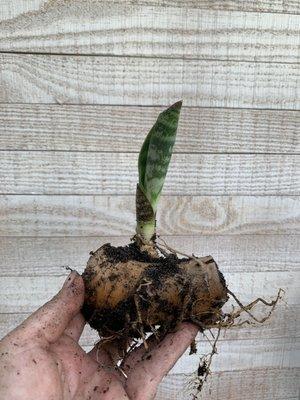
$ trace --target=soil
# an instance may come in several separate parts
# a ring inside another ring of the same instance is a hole
[[[179,258],[174,254],[161,255],[143,250],[134,242],[124,247],[114,247],[108,243],[92,253],[83,276],[86,287],[86,297],[82,312],[91,326],[98,331],[101,336],[121,335],[131,337],[141,337],[155,326],[160,325],[162,333],[171,330],[181,321],[191,321],[198,324],[200,329],[204,329],[218,318],[222,306],[227,300],[227,290],[225,280],[212,257],[198,258]]]

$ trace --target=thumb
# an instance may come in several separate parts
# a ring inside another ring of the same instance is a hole
[[[20,335],[20,339],[37,338],[37,337],[48,343],[53,343],[60,337],[69,323],[80,310],[83,304],[84,298],[84,284],[81,276],[76,271],[72,271],[66,280],[61,290],[47,303],[35,312],[16,329]]]

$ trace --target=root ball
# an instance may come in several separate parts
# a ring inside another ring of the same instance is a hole
[[[212,257],[194,258],[179,258],[173,254],[162,256],[140,250],[136,243],[123,247],[114,247],[109,244],[104,245],[91,255],[83,275],[86,288],[86,294],[83,314],[90,324],[94,328],[104,337],[121,334],[130,337],[142,337],[143,333],[150,332],[154,326],[160,325],[163,331],[168,331],[182,321],[191,321],[198,324],[200,329],[204,329],[219,318],[221,308],[228,298],[225,280]]]

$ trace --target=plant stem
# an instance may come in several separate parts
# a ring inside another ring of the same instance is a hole
[[[153,241],[153,236],[154,238],[155,232],[156,221],[154,218],[153,220],[145,222],[139,221],[137,221],[137,225],[136,230],[137,234],[138,234],[144,238],[147,242]]]
[[[156,214],[153,209],[150,203],[143,192],[138,183],[136,193],[136,219],[137,223],[136,228],[136,233],[139,235],[147,242],[153,241],[155,236],[156,224]]]

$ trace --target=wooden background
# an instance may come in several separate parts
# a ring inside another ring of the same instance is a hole
[[[203,398],[213,400],[298,400],[299,360],[299,210],[299,84],[300,0],[109,0],[0,0],[0,276],[0,337],[6,333],[56,292],[64,280],[66,264],[82,271],[91,250],[106,242],[124,245],[135,230],[134,197],[136,178],[137,151],[160,110],[176,100],[183,99],[184,103],[176,146],[159,211],[159,231],[170,244],[186,252],[201,255],[212,254],[219,263],[231,288],[245,303],[259,296],[273,297],[279,287],[286,290],[285,300],[278,307],[272,319],[263,325],[232,330],[222,335],[212,369],[213,373],[205,386]],[[196,356],[181,359],[160,387],[157,400],[189,400],[187,387],[197,364]],[[89,348],[97,337],[87,329],[81,343]],[[205,352],[210,346],[199,336],[199,353]]]

